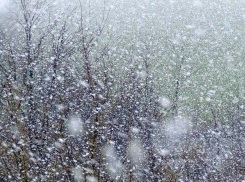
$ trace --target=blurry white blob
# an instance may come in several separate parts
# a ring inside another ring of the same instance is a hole
[[[177,2],[173,0],[168,1],[171,3],[169,4],[175,4]]]
[[[89,85],[86,81],[82,80],[80,80],[79,84],[84,87],[87,88],[89,87]]]
[[[51,79],[51,77],[47,76],[44,78],[44,81],[50,81]]]
[[[96,177],[92,176],[87,176],[86,179],[87,182],[97,182],[98,181]]]
[[[224,21],[224,27],[229,29],[229,27],[230,29],[232,25],[231,24],[229,21]]]
[[[3,8],[5,8],[7,4],[7,0],[0,0],[0,7],[1,11],[6,9]]]
[[[20,134],[20,132],[17,126],[11,126],[11,132],[15,135],[13,136],[18,137]]]
[[[8,147],[7,143],[3,141],[2,140],[1,146],[6,147],[4,148]]]
[[[135,127],[132,127],[130,128],[131,132],[136,134],[140,132],[140,129],[139,129]]]
[[[165,157],[169,155],[170,153],[170,151],[165,149],[160,149],[158,153],[162,156]]]
[[[74,180],[77,182],[82,182],[84,179],[82,172],[82,168],[79,166],[78,166],[73,169],[74,175]]]
[[[216,91],[214,90],[209,90],[207,93],[207,95],[211,97],[215,95]]]
[[[132,162],[136,163],[134,164],[139,164],[143,162],[144,162],[145,157],[144,156],[144,151],[142,143],[138,140],[134,140],[130,141],[128,148],[129,155],[131,158]]]
[[[191,127],[191,123],[190,119],[181,117],[178,117],[168,123],[167,125],[166,123],[165,130],[166,134],[171,138],[173,138],[180,137],[184,135],[189,131],[190,131]]]
[[[59,111],[61,111],[66,107],[62,104],[57,104],[56,106]]]
[[[233,55],[230,55],[228,52],[226,56],[225,56],[228,63],[235,61],[233,60],[235,59],[231,56]]]
[[[83,124],[80,118],[77,114],[70,116],[68,123],[68,129],[70,133],[70,134],[75,135],[81,135],[83,131]]]
[[[195,25],[186,25],[186,28],[189,29],[194,29],[195,27]]]
[[[207,97],[206,100],[207,102],[211,102],[213,100],[209,97]]]
[[[159,103],[164,107],[166,107],[170,106],[171,103],[170,100],[164,97],[160,97],[159,99]]]
[[[128,135],[124,133],[120,132],[118,132],[118,135],[123,138],[127,139],[128,137]]]
[[[105,157],[106,161],[108,165],[107,164],[107,169],[110,176],[111,177],[115,179],[121,175],[123,170],[123,165],[119,160],[114,150],[114,149],[113,145],[108,145],[104,147],[103,153]]]
[[[195,33],[198,37],[201,37],[205,35],[206,31],[207,30],[201,29],[197,29],[196,28]]]
[[[59,75],[58,77],[57,75],[57,80],[61,82],[65,81],[64,80],[64,77],[63,77]]]
[[[138,71],[136,72],[138,76],[138,77],[145,78],[147,75],[148,74],[144,71]]]
[[[196,7],[202,7],[203,5],[203,3],[199,0],[194,0],[193,2],[193,6]]]
[[[57,140],[54,144],[55,147],[59,149],[61,149],[63,145],[63,144],[58,141]]]
[[[232,101],[233,104],[237,104],[239,102],[239,98],[235,97]]]

